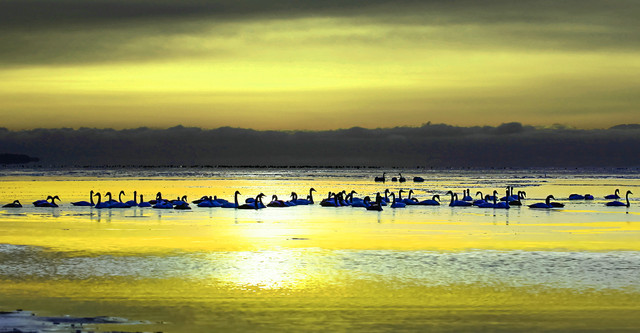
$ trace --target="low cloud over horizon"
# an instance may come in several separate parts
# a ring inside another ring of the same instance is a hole
[[[41,129],[14,131],[0,128],[0,153],[24,154],[41,159],[37,165],[50,166],[165,166],[169,165],[198,166],[354,166],[389,167],[640,167],[640,124],[620,125],[600,130],[582,130],[563,127],[538,128],[515,122],[494,126],[461,127],[442,124],[425,124],[419,127],[404,127],[369,129],[357,127],[327,131],[260,131],[248,129],[225,127],[209,130],[180,126],[164,129],[139,128],[124,130],[81,128]]]

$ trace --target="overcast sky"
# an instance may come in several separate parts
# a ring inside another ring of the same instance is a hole
[[[207,128],[227,126],[261,129],[305,129],[320,130],[358,126],[369,128],[414,125],[430,121],[461,125],[495,125],[515,121],[532,125],[564,124],[581,128],[602,128],[640,120],[640,1],[571,0],[567,1],[432,1],[331,0],[327,1],[87,0],[5,0],[0,2],[0,112],[3,127],[15,129],[70,127],[133,128],[143,126],[166,128],[179,124]]]

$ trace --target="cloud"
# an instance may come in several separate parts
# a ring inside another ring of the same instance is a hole
[[[473,50],[480,48],[539,51],[637,51],[640,46],[640,3],[633,1],[544,1],[540,0],[518,1],[449,1],[441,0],[424,1],[402,0],[392,2],[379,0],[310,1],[278,0],[213,1],[87,0],[0,0],[0,29],[4,32],[0,42],[0,63],[8,65],[67,64],[162,60],[178,57],[217,57],[232,51],[235,40],[249,37],[257,43],[256,50],[265,47],[266,32],[281,30],[277,38],[284,38],[291,33],[318,31],[314,36],[302,35],[294,43],[313,42],[329,46],[339,37],[359,45],[390,47],[426,47],[434,49]],[[219,38],[228,49],[198,48],[209,38]],[[346,35],[334,36],[325,29],[339,25]],[[321,20],[314,26],[309,26],[308,21]]]
[[[82,128],[40,129],[21,131],[0,130],[0,152],[27,155],[40,158],[40,164],[47,166],[92,166],[115,165],[152,166],[180,165],[279,166],[336,166],[433,167],[640,167],[640,126],[634,124],[603,130],[580,130],[565,128],[536,128],[518,123],[507,123],[499,126],[463,127],[440,124],[425,124],[419,127],[404,127],[371,129],[355,128],[326,131],[263,131],[226,127],[210,130],[179,126],[166,129],[142,128],[123,130]]]

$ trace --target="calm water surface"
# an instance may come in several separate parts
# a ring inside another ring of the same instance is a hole
[[[95,330],[187,332],[235,331],[505,331],[639,331],[640,325],[640,212],[635,194],[631,198],[631,207],[606,207],[603,197],[618,188],[640,194],[640,175],[634,171],[498,170],[483,171],[433,170],[406,171],[407,183],[373,183],[380,170],[234,170],[230,169],[112,170],[82,170],[6,170],[0,178],[0,202],[4,204],[18,198],[26,207],[18,209],[0,208],[0,310],[27,309],[40,315],[115,316],[144,322],[125,326],[99,325]],[[142,209],[106,210],[71,206],[69,202],[88,199],[89,190],[117,193],[124,189],[128,201],[135,189],[149,200],[160,190],[167,199],[188,194],[190,201],[206,194],[230,199],[237,189],[243,200],[261,192],[285,199],[294,190],[303,198],[311,186],[318,190],[317,202],[329,191],[356,189],[360,197],[389,189],[393,191],[413,189],[420,200],[440,194],[444,205],[437,207],[416,206],[373,212],[351,207],[327,208],[316,205],[246,211],[195,207],[190,211]],[[525,204],[542,201],[549,193],[566,204],[565,208],[548,211],[517,207],[507,210],[447,207],[446,191],[503,191],[509,185],[528,192]],[[62,200],[61,208],[34,208],[30,202],[57,194]],[[571,193],[594,194],[595,201],[564,201]],[[412,183],[415,174],[426,178],[425,183]]]

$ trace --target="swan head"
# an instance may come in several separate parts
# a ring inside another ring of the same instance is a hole
[[[316,191],[314,188],[310,188],[310,192]]]

